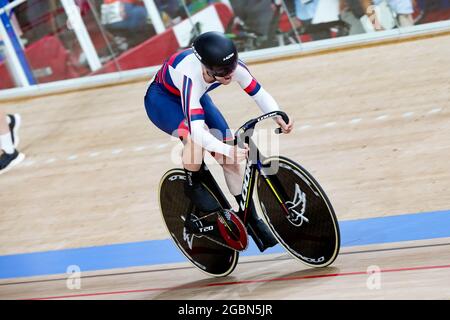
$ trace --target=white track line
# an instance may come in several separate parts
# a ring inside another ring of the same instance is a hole
[[[55,158],[51,158],[47,160],[43,163],[47,164],[50,164],[55,162],[58,160]]]
[[[437,113],[443,110],[441,109],[443,108],[436,108],[431,110],[427,113],[430,114],[432,114]]]
[[[350,119],[349,123],[354,124],[358,123],[362,121],[362,118],[356,118],[351,120]]]
[[[136,152],[140,152],[145,150],[154,148],[158,149],[162,149],[166,148],[170,144],[164,143],[157,146],[151,145],[142,145],[131,148],[132,151]],[[44,161],[26,160],[20,165],[28,167],[41,163],[48,164],[52,164],[59,160],[56,158],[50,158]],[[390,117],[387,113],[373,118],[377,121],[384,120]],[[440,112],[444,109],[440,108],[435,108],[430,110],[425,114],[435,114]],[[356,124],[361,122],[364,120],[361,118],[355,118],[348,121],[349,124]],[[111,154],[116,155],[123,153],[126,150],[122,149],[115,149],[111,151]],[[413,116],[416,112],[404,112],[401,117],[406,118]],[[336,122],[330,122],[323,124],[323,127],[333,127],[339,124]],[[72,161],[80,158],[78,155],[71,155],[66,158],[67,161]],[[309,124],[306,124],[298,128],[301,130],[305,130],[315,127]],[[91,158],[99,156],[102,152],[95,151],[88,154]]]
[[[148,148],[147,146],[139,146],[134,148],[133,147],[133,151],[138,152],[140,152]]]
[[[34,165],[36,162],[33,160],[28,160],[22,163],[23,166],[28,167]]]
[[[387,115],[381,115],[377,117],[374,119],[378,121],[387,119],[389,116]]]

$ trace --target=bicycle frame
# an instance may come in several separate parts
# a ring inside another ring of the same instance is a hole
[[[242,219],[245,225],[247,221],[247,214],[250,204],[250,200],[253,193],[256,176],[256,171],[263,177],[265,182],[275,196],[286,215],[289,215],[289,209],[286,205],[286,196],[269,176],[265,171],[263,163],[266,157],[261,154],[258,148],[251,138],[253,134],[253,130],[257,123],[276,116],[281,116],[286,123],[289,121],[287,115],[284,112],[278,111],[274,112],[268,113],[258,118],[253,119],[249,121],[236,131],[235,142],[242,147],[244,142],[249,144],[249,156],[246,163],[241,192],[242,201],[238,204],[243,213]],[[277,134],[281,134],[281,129],[277,128],[275,131]],[[250,155],[256,155],[256,159],[252,159]]]

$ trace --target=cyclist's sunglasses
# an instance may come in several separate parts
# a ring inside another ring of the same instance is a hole
[[[237,65],[237,63],[230,66],[224,67],[217,67],[211,68],[213,69],[207,68],[207,70],[208,74],[213,77],[224,77],[228,76],[236,69]]]

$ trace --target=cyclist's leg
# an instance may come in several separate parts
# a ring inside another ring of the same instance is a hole
[[[162,85],[154,82],[150,86],[145,97],[145,106],[148,117],[154,125],[167,134],[179,137],[179,133],[178,131],[180,124],[184,118],[184,115],[181,106],[180,98],[166,92]]]
[[[168,94],[161,88],[159,84],[152,84],[147,93],[145,99],[145,106],[149,119],[161,130],[173,136],[180,138],[184,144],[183,151],[183,164],[187,177],[185,185],[185,193],[199,210],[203,212],[212,212],[217,211],[220,207],[216,200],[206,191],[201,183],[201,178],[200,169],[203,158],[203,151],[201,147],[196,144],[190,139],[189,132],[184,116],[179,98]]]
[[[209,129],[212,135],[226,143],[233,143],[233,135],[225,119],[213,102],[209,95],[205,93],[200,100],[200,102],[205,112],[205,122]],[[212,153],[213,156],[222,167],[224,171],[225,180],[228,188],[232,195],[240,194],[242,181],[243,172],[241,166],[237,163],[233,163],[230,159],[220,155]]]
[[[211,132],[216,138],[232,142],[233,136],[226,121],[223,116],[207,94],[205,94],[200,101],[205,112],[205,121]],[[268,248],[273,246],[278,243],[276,239],[272,234],[266,224],[258,216],[252,199],[249,206],[248,223],[247,230],[257,245],[261,252]],[[242,199],[241,194],[243,172],[241,164],[235,163],[231,163],[221,155],[214,155],[214,157],[223,168],[225,179],[229,190],[235,198],[239,207],[238,212],[242,213],[241,206]]]
[[[182,155],[184,169],[186,173],[187,179],[185,185],[185,193],[199,210],[206,213],[214,212],[220,210],[220,205],[211,195],[205,188],[202,183],[202,175],[201,168],[203,161],[204,152],[202,147],[193,142],[188,133],[183,139],[184,144],[183,153],[183,157]]]

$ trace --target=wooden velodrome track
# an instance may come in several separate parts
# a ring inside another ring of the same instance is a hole
[[[296,128],[292,134],[281,137],[280,153],[296,160],[310,170],[324,188],[331,199],[340,220],[357,219],[442,210],[449,210],[450,203],[450,34],[435,37],[278,61],[250,66],[253,74],[295,120]],[[0,177],[0,255],[27,253],[168,238],[159,213],[157,190],[159,179],[166,170],[175,166],[169,159],[177,143],[155,128],[147,118],[143,105],[146,81],[10,102],[0,104],[8,112],[19,112],[23,118],[20,149],[28,156],[19,167]],[[353,299],[361,298],[392,299],[450,299],[450,237],[425,240],[342,248],[340,255],[332,266],[324,269],[311,269],[295,261],[284,253],[242,258],[231,276],[221,279],[209,278],[186,263],[88,272],[83,274],[81,290],[67,290],[65,275],[0,280],[0,298],[13,299],[54,297],[108,299]],[[252,100],[234,84],[214,91],[212,96],[234,129],[259,112]],[[381,288],[372,291],[367,288],[367,268],[373,264],[381,268]]]

